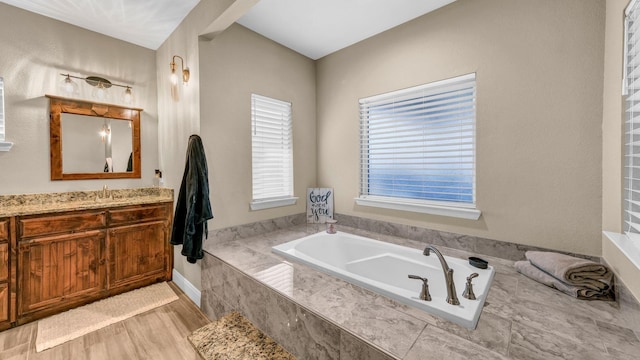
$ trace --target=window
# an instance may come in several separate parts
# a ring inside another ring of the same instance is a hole
[[[475,73],[362,99],[360,101],[360,157],[361,173],[360,196],[356,200],[358,204],[472,219],[479,219],[480,213],[475,207]]]
[[[624,219],[623,228],[625,233],[630,236],[640,236],[640,52],[638,48],[640,44],[640,11],[638,7],[640,3],[634,0],[629,5],[625,12],[625,52],[624,56],[625,66],[624,71],[625,77],[623,87],[623,92],[626,96],[625,107],[625,127],[624,146],[625,150],[624,171],[624,197],[623,201],[624,213]]]
[[[0,77],[0,151],[9,151],[13,144],[5,141],[5,122],[4,89],[4,81],[2,77]]]
[[[261,95],[252,94],[251,98],[252,112],[252,184],[253,192],[251,206],[251,210],[257,210],[274,207],[295,204],[297,198],[293,197],[293,163],[291,103],[269,98]]]

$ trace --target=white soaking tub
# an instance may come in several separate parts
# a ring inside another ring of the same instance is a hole
[[[443,269],[435,252],[431,252],[431,256],[425,256],[421,250],[396,245],[342,232],[331,234],[322,232],[273,247],[272,251],[289,259],[303,263],[311,267],[396,300],[471,329],[475,329],[495,273],[494,269],[490,266],[486,269],[473,268],[466,260],[444,256],[449,267],[454,270],[454,281],[460,305],[451,305],[446,302],[447,294]],[[422,286],[422,281],[407,278],[410,274],[428,278],[431,301],[423,301],[419,297]],[[477,299],[471,300],[462,297],[467,278],[472,272],[480,275],[473,279],[473,290]]]

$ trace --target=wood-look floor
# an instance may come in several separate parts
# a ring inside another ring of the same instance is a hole
[[[192,359],[196,360],[201,359],[186,337],[195,330],[211,322],[192,301],[172,283],[169,283],[179,296],[178,300],[163,306],[125,320],[42,352],[36,354],[35,345],[38,321],[0,332],[0,360],[76,359],[107,359],[111,360],[130,359]]]

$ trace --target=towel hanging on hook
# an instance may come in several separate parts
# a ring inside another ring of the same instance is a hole
[[[208,227],[206,221],[213,218],[209,195],[208,171],[205,153],[201,138],[195,134],[190,136],[188,144],[185,168],[174,215],[171,239],[171,244],[176,245],[183,244],[181,254],[187,257],[187,262],[194,263],[204,256],[202,249],[203,236],[207,237]]]

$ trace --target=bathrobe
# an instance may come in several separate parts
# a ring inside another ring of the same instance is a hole
[[[188,144],[185,168],[176,206],[170,243],[174,245],[183,244],[181,254],[187,257],[187,262],[194,263],[204,255],[202,250],[203,236],[207,237],[207,221],[213,217],[209,196],[208,169],[204,150],[201,139],[198,135],[191,135]]]

